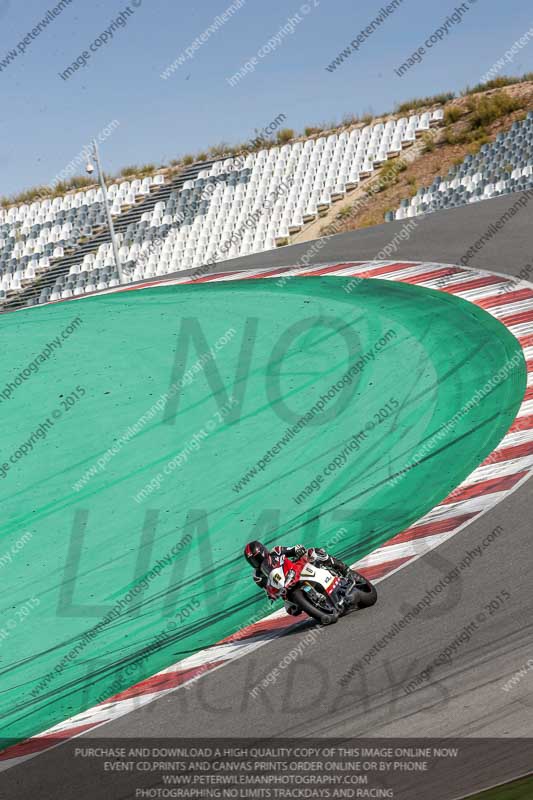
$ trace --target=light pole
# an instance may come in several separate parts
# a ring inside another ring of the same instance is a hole
[[[99,183],[103,194],[104,204],[112,245],[116,267],[119,277],[119,283],[123,284],[123,278],[122,267],[119,255],[118,246],[115,233],[112,216],[110,210],[106,186],[103,172],[101,168],[98,146],[95,138],[93,141],[93,148],[94,160],[97,166]],[[90,161],[85,169],[90,176],[94,170],[94,167]]]

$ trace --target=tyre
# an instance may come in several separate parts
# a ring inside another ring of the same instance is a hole
[[[332,607],[330,611],[323,610],[314,605],[309,599],[305,591],[297,588],[292,591],[290,598],[291,602],[295,603],[308,615],[323,625],[329,625],[337,622],[339,617],[337,610]]]
[[[375,604],[377,600],[377,591],[375,586],[367,579],[362,575],[360,573],[354,572],[354,574],[357,578],[357,594],[358,592],[357,607],[360,609],[369,607]]]

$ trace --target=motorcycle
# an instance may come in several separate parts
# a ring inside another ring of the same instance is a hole
[[[296,561],[292,561],[286,557],[281,564],[270,572],[266,589],[270,599],[277,599],[281,597],[299,608],[322,625],[334,624],[342,616],[353,610],[371,606],[377,601],[377,591],[371,582],[362,575],[351,569],[347,576],[342,576],[327,568],[318,567],[305,556]]]

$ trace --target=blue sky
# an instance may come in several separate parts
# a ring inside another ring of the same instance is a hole
[[[226,81],[299,11],[303,0],[238,1],[244,5],[165,81],[159,76],[230,4],[232,0],[206,0],[195,6],[158,0],[130,0],[131,11],[123,28],[118,26],[111,40],[91,54],[87,64],[65,81],[59,76],[126,8],[127,2],[67,0],[61,14],[0,70],[0,94],[4,111],[0,118],[0,196],[51,181],[79,152],[81,148],[115,118],[120,124],[101,148],[106,170],[113,172],[128,164],[159,163],[222,141],[245,141],[282,112],[287,117],[285,125],[300,130],[309,123],[341,118],[344,113],[380,112],[409,97],[459,89],[476,82],[533,24],[524,0],[470,0],[472,7],[443,41],[401,79],[394,72],[461,3],[407,0],[333,73],[325,68],[378,13],[387,0],[309,0],[292,33],[285,34],[276,50],[258,61],[256,69],[233,87]],[[21,50],[19,43],[59,0],[0,0],[0,65],[11,50]],[[533,69],[533,39],[503,72],[516,75]]]

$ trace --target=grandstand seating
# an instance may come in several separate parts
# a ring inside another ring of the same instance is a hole
[[[526,119],[521,122],[515,122],[507,133],[500,133],[492,144],[484,144],[476,155],[467,155],[462,164],[451,168],[446,178],[436,177],[431,186],[419,189],[414,197],[402,200],[399,209],[386,215],[386,221],[400,220],[444,209],[452,208],[514,192],[533,189],[533,112],[529,112]]]
[[[421,114],[250,153],[242,156],[196,164],[125,215],[120,214],[123,205],[132,205],[153,188],[147,181],[125,182],[109,189],[124,275],[128,281],[150,278],[276,247],[289,241],[289,237],[387,161],[415,141],[416,135],[443,119],[442,109]],[[101,193],[96,189],[0,212],[0,290],[8,294],[6,309],[66,298],[118,285],[118,276],[108,232],[91,239],[93,232],[105,224]],[[73,253],[64,255],[80,236],[88,239]]]
[[[0,300],[9,292],[19,292],[41,274],[49,269],[53,260],[63,257],[66,251],[78,245],[80,239],[91,238],[95,232],[107,225],[102,190],[95,188],[54,198],[46,198],[31,203],[0,210]],[[111,185],[107,191],[112,215],[120,215],[124,207],[131,206],[165,182],[162,174],[140,180]]]
[[[74,288],[69,273],[72,265],[77,264],[87,255],[95,255],[102,244],[110,244],[110,235],[107,227],[98,232],[94,237],[78,244],[76,248],[52,261],[49,268],[43,272],[20,291],[10,296],[4,306],[7,310],[49,301],[55,284],[61,285],[68,296],[68,290]],[[188,178],[196,178],[200,169],[204,168],[204,163],[189,167],[170,183],[157,182],[157,189],[142,201],[114,219],[114,225],[119,243],[128,226],[139,221],[144,213],[151,212],[157,203],[166,200],[173,187],[181,187]],[[118,273],[115,269],[114,260],[112,265],[94,269],[91,273],[79,274],[78,281],[86,277],[88,284],[102,287],[103,280],[108,287],[118,284]],[[145,231],[146,239],[153,235],[153,231]]]

